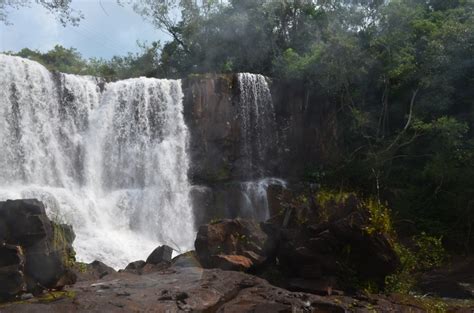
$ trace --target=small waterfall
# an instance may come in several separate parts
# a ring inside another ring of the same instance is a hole
[[[241,204],[240,211],[243,216],[250,217],[258,221],[266,221],[271,217],[270,212],[268,196],[268,188],[273,185],[274,186],[278,186],[286,188],[287,183],[283,180],[275,178],[266,178],[255,181],[246,182],[241,185],[242,195],[242,200]]]
[[[271,94],[267,80],[262,74],[239,73],[238,76],[238,82],[240,95],[239,102],[239,114],[241,126],[241,152],[243,159],[242,167],[246,177],[251,178],[260,178],[265,176],[266,172],[266,164],[275,154],[277,148],[278,140],[274,108]]]
[[[276,156],[278,149],[278,138],[275,114],[271,93],[267,80],[262,74],[239,73],[238,75],[239,95],[239,114],[241,126],[241,153],[243,157],[243,161],[241,165],[245,177],[253,180],[241,184],[242,199],[240,208],[240,212],[242,216],[252,217],[260,221],[264,221],[270,217],[269,206],[267,192],[268,187],[273,184],[279,185],[285,188],[286,184],[283,180],[265,177],[268,172],[268,165],[272,159]]]
[[[0,90],[0,141],[0,200],[15,198],[38,198],[46,204],[49,215],[53,218],[73,225],[77,236],[75,248],[80,260],[88,262],[98,259],[114,267],[122,267],[131,261],[145,257],[159,244],[168,244],[182,250],[193,248],[194,227],[187,175],[189,160],[187,148],[189,136],[183,117],[181,81],[140,78],[105,84],[103,92],[98,87],[98,80],[93,77],[51,73],[38,63],[20,58],[0,54],[0,84],[5,87]]]

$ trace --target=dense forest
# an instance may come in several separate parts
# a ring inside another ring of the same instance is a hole
[[[316,161],[301,179],[326,190],[355,191],[390,209],[393,225],[400,237],[416,235],[422,243],[435,246],[441,243],[450,252],[458,254],[471,253],[474,247],[474,3],[470,0],[371,0],[341,1],[335,0],[299,1],[236,0],[224,1],[141,1],[120,1],[123,6],[130,6],[145,19],[171,36],[170,42],[139,43],[142,52],[108,59],[84,59],[76,49],[57,46],[47,52],[26,49],[9,53],[40,62],[49,69],[67,73],[101,76],[111,81],[133,77],[182,78],[199,73],[233,73],[244,72],[259,73],[292,87],[301,89],[307,100],[307,110],[324,103],[334,108],[342,128],[339,137],[342,152],[324,165]],[[83,17],[70,10],[68,0],[59,5],[49,1],[39,1],[58,14],[63,23],[79,23]],[[435,255],[432,261],[437,263],[439,255]]]

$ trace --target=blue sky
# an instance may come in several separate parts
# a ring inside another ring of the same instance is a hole
[[[123,55],[129,52],[140,51],[136,44],[137,40],[150,42],[158,40],[163,42],[169,39],[167,35],[153,28],[151,24],[145,21],[128,6],[119,6],[115,0],[73,0],[73,8],[81,11],[85,18],[77,27],[71,26],[63,27],[55,18],[39,5],[33,4],[28,8],[10,11],[8,18],[12,25],[5,25],[0,22],[0,51],[17,51],[25,47],[46,51],[58,44],[68,47],[74,47],[85,57],[96,57],[109,58],[115,55]]]

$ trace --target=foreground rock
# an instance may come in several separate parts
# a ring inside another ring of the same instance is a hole
[[[440,297],[463,299],[474,299],[474,257],[469,258],[463,258],[451,261],[448,265],[430,272],[423,274],[417,286],[422,293]]]
[[[169,267],[171,265],[173,249],[166,245],[162,245],[164,246],[157,247],[148,257],[146,261],[141,260],[132,262],[127,265],[125,269],[119,271],[121,271],[139,275],[150,273],[162,270]]]
[[[72,242],[74,238],[74,234],[71,228],[65,225],[58,225],[51,222],[46,215],[44,205],[36,200],[16,200],[12,201],[0,202],[0,277],[2,282],[0,290],[0,297],[8,298],[23,292],[37,293],[44,289],[60,289],[69,284],[73,284],[77,279],[69,268],[74,260],[74,252],[72,248]]]
[[[198,232],[195,244],[196,252],[203,266],[207,268],[219,268],[227,270],[247,270],[254,269],[264,264],[274,252],[276,247],[276,241],[265,233],[259,224],[255,221],[239,219],[233,220],[224,220],[219,222],[201,226]]]
[[[220,221],[200,227],[195,244],[197,255],[204,267],[244,271],[258,274],[285,288],[297,291],[304,291],[319,294],[331,293],[336,289],[350,290],[355,285],[354,280],[366,281],[383,287],[385,277],[396,271],[400,263],[393,247],[390,235],[373,228],[370,212],[355,196],[349,195],[337,201],[327,200],[322,203],[314,202],[311,207],[294,204],[288,208],[286,212],[265,223],[259,223],[240,219]]]
[[[79,282],[65,293],[48,303],[42,303],[37,299],[31,299],[15,304],[4,304],[0,309],[1,313],[14,312],[323,312],[424,312],[423,308],[412,304],[406,306],[395,303],[386,297],[364,298],[352,298],[339,296],[323,297],[315,295],[289,291],[272,286],[264,280],[247,274],[233,271],[225,271],[217,269],[209,270],[193,267],[171,267],[162,271],[144,275],[136,275],[124,272],[110,274],[98,281]]]

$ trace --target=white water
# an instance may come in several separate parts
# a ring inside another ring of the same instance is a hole
[[[63,74],[52,74],[36,62],[0,54],[0,177],[0,200],[16,198],[37,198],[45,202],[48,214],[53,218],[73,225],[77,236],[74,244],[79,260],[89,262],[97,259],[117,268],[137,259],[145,259],[159,244],[167,244],[183,251],[192,248],[195,233],[189,193],[190,187],[187,177],[189,162],[187,150],[189,135],[183,116],[181,81],[140,78],[106,84],[103,93],[99,90],[96,78]]]
[[[266,177],[266,166],[271,157],[275,157],[275,151],[277,151],[278,141],[276,120],[274,107],[270,90],[267,80],[262,74],[239,73],[238,78],[240,96],[239,103],[239,108],[241,127],[241,153],[244,160],[242,164],[247,178],[251,178],[252,180],[241,184],[242,198],[240,208],[240,214],[243,216],[249,216],[259,221],[264,221],[270,218],[270,211],[268,199],[268,187],[271,185],[278,185],[286,188],[286,182],[281,179]]]
[[[268,196],[268,189],[271,185],[278,186],[285,188],[287,187],[287,183],[284,180],[276,178],[265,178],[259,180],[242,183],[241,188],[242,195],[242,199],[240,207],[240,212],[242,216],[247,216],[252,218],[258,221],[267,221],[270,217],[270,210]]]
[[[241,151],[244,161],[242,165],[247,176],[253,178],[261,178],[265,173],[265,166],[268,158],[272,157],[272,151],[274,151],[278,143],[276,122],[274,108],[270,89],[265,76],[259,74],[241,73],[238,76],[238,81],[240,94],[239,105],[239,114],[241,126]]]

